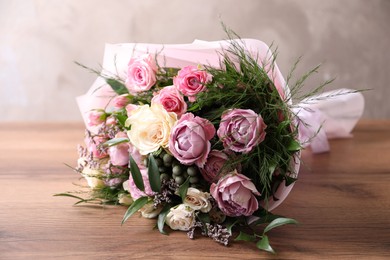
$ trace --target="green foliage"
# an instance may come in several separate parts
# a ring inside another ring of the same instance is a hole
[[[145,189],[143,180],[142,175],[139,168],[137,164],[134,160],[130,154],[129,158],[129,162],[130,172],[136,186],[139,190],[144,191]]]
[[[125,94],[129,94],[129,92],[125,85],[119,81],[115,79],[111,78],[105,78],[106,81],[109,86],[119,95]]]
[[[121,127],[125,128],[125,123],[127,119],[126,111],[122,111],[122,113],[117,113],[113,114],[115,118],[116,118],[118,122]]]
[[[122,225],[135,213],[145,205],[148,203],[149,199],[148,197],[140,197],[140,198],[133,202],[130,207],[129,207],[124,215],[123,219],[121,223]]]
[[[161,186],[160,173],[158,169],[157,163],[153,155],[154,154],[149,154],[148,159],[148,173],[149,181],[152,191],[156,192],[160,192],[161,190]]]
[[[291,157],[301,148],[297,140],[297,132],[292,130],[291,123],[292,112],[286,101],[282,99],[274,84],[268,76],[268,70],[274,66],[274,59],[263,64],[255,57],[247,51],[243,42],[232,42],[229,48],[222,51],[221,68],[206,66],[206,71],[213,75],[213,81],[207,87],[207,92],[198,94],[197,101],[189,105],[189,111],[193,111],[197,115],[213,122],[216,128],[218,128],[221,115],[226,110],[232,108],[240,108],[251,109],[261,115],[267,126],[265,140],[261,143],[249,154],[236,154],[233,162],[242,164],[242,172],[253,180],[257,188],[262,194],[262,199],[266,200],[273,195],[272,185],[275,170],[279,170],[283,174],[294,171],[290,166]],[[213,148],[220,147],[220,141],[215,141]],[[236,36],[228,33],[229,37]]]
[[[172,206],[173,205],[167,204],[166,204],[158,216],[157,223],[157,227],[160,232],[161,233],[167,235],[167,234],[164,230],[165,223],[166,217],[170,210]]]
[[[297,224],[299,223],[295,220],[290,218],[275,218],[271,223],[266,226],[263,232],[265,233],[269,231],[274,228],[284,225],[289,224]]]
[[[179,190],[179,194],[183,202],[185,200],[187,193],[188,188],[189,188],[190,181],[190,177],[188,177],[185,182],[181,185],[180,184]]]
[[[246,233],[242,231],[241,230],[239,234],[235,239],[235,241],[247,241],[252,242],[256,241],[256,237],[255,235],[251,235]]]
[[[263,235],[261,239],[256,243],[257,248],[258,248],[265,251],[275,254],[275,252],[271,246],[269,242],[268,236],[264,235]]]
[[[130,141],[128,140],[130,139],[126,138],[120,137],[122,138],[114,138],[109,140],[104,143],[104,145],[105,145],[109,147],[117,145],[121,143],[125,143]]]

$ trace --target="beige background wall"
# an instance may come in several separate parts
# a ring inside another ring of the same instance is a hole
[[[269,44],[273,42],[278,46],[279,54],[277,62],[286,76],[293,62],[300,56],[305,55],[296,74],[301,74],[319,63],[324,62],[322,69],[315,77],[306,84],[311,87],[326,79],[337,77],[331,88],[369,88],[374,89],[364,93],[366,100],[365,118],[390,118],[390,91],[388,85],[390,78],[389,64],[390,58],[390,0],[268,0],[200,0],[194,1],[172,0],[119,0],[115,1],[95,0],[0,0],[0,121],[37,120],[81,120],[74,98],[83,93],[89,88],[95,77],[74,64],[74,60],[96,68],[101,61],[105,43],[134,42],[169,43],[188,43],[195,39],[218,40],[226,38],[220,26],[220,19],[244,38],[258,38]]]

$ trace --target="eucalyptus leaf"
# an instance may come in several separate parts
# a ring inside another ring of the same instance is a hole
[[[109,147],[117,145],[121,143],[124,143],[129,142],[129,139],[124,137],[119,137],[121,138],[114,138],[109,140],[104,143],[104,145],[108,146]]]
[[[190,178],[188,177],[185,182],[181,185],[180,184],[179,190],[179,194],[182,199],[182,201],[184,201],[186,197],[190,182],[189,183]]]
[[[251,235],[244,232],[240,231],[239,235],[233,240],[238,241],[245,241],[254,242],[256,238],[254,235]]]
[[[138,166],[131,155],[129,155],[129,162],[131,175],[137,188],[142,191],[146,190],[145,189],[143,181],[142,175]]]
[[[264,235],[263,235],[261,240],[259,240],[256,244],[257,248],[262,249],[260,250],[264,250],[271,253],[275,254],[275,252],[269,243],[269,241],[268,236]]]
[[[148,173],[149,181],[152,191],[156,192],[160,192],[161,190],[161,185],[160,172],[159,172],[157,163],[153,155],[151,154],[149,154],[148,161]]]
[[[277,218],[275,219],[269,224],[265,227],[264,232],[265,233],[269,231],[274,228],[284,225],[289,224],[297,224],[299,223],[295,220],[290,218],[286,218],[280,217],[282,218]]]
[[[123,225],[128,219],[129,218],[140,209],[145,205],[148,203],[149,198],[147,197],[140,197],[140,198],[133,202],[127,210],[125,214],[121,223]]]
[[[166,217],[170,210],[172,206],[170,204],[166,204],[158,216],[157,225],[159,231],[163,234],[168,235],[164,230],[164,228]]]
[[[119,95],[125,94],[129,94],[129,92],[125,85],[117,80],[112,78],[105,78],[106,81],[109,86]]]

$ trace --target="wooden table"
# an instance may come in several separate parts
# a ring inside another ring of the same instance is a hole
[[[73,259],[390,259],[390,121],[363,121],[358,124],[352,139],[331,140],[331,153],[313,155],[305,150],[303,157],[305,163],[300,172],[300,178],[287,200],[273,212],[297,219],[301,224],[297,226],[286,226],[269,232],[271,243],[279,254],[273,255],[260,251],[252,244],[237,242],[225,247],[201,236],[192,242],[184,232],[173,232],[167,237],[153,230],[155,221],[134,216],[121,227],[120,222],[125,211],[125,207],[72,206],[75,201],[69,198],[51,196],[56,193],[78,189],[71,183],[78,180],[78,175],[63,164],[74,165],[77,158],[76,145],[82,141],[84,127],[79,123],[4,123],[0,125],[0,259],[54,259],[58,258]]]

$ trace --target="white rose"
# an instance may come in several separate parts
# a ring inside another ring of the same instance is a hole
[[[131,128],[128,132],[128,136],[132,144],[139,150],[140,154],[145,155],[157,151],[161,147],[166,148],[168,145],[171,129],[177,120],[177,115],[172,112],[168,112],[159,104],[152,104],[151,106],[145,105],[139,106],[130,112],[132,113],[126,121],[126,127],[131,126]]]
[[[101,166],[107,163],[108,161],[107,159],[99,160],[95,169],[95,167],[93,168],[89,166],[86,162],[85,158],[79,158],[78,163],[78,164],[83,166],[82,175],[87,181],[88,185],[93,189],[97,189],[101,188],[105,186],[104,182],[101,177],[102,177],[104,173],[102,169],[101,170]]]
[[[171,229],[176,230],[188,231],[195,223],[195,215],[194,210],[190,207],[184,204],[181,204],[176,207],[171,208],[166,218],[166,223]]]
[[[160,205],[156,208],[154,208],[153,202],[150,202],[143,206],[140,210],[142,216],[146,218],[154,218],[158,216],[163,208],[162,205]]]
[[[125,205],[128,206],[132,204],[133,202],[133,200],[130,194],[122,193],[121,192],[118,196],[118,201],[121,205]]]
[[[186,197],[183,202],[185,204],[195,210],[199,210],[204,213],[206,213],[210,211],[212,207],[212,206],[209,200],[210,196],[210,194],[206,192],[203,192],[195,188],[190,187],[187,191]]]

